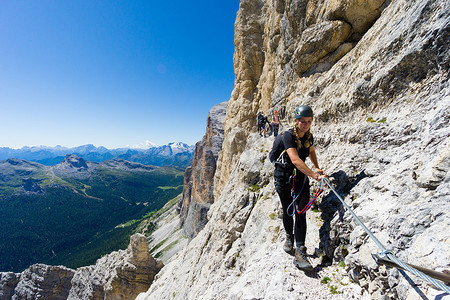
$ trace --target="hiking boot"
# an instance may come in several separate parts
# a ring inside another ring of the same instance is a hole
[[[292,234],[286,234],[286,240],[283,247],[284,251],[291,255],[295,254],[294,253],[294,235]]]
[[[293,263],[299,269],[305,271],[312,271],[313,269],[312,265],[311,264],[308,260],[305,246],[301,246],[303,247],[297,248],[295,250],[295,255]]]

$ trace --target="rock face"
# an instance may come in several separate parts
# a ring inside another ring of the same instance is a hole
[[[137,300],[162,299],[328,299],[332,296],[328,286],[320,283],[320,279],[316,279],[306,276],[292,265],[292,257],[283,251],[284,233],[280,228],[281,220],[278,216],[281,209],[280,201],[274,192],[272,177],[273,167],[267,157],[273,141],[272,137],[264,139],[254,132],[249,137],[248,143],[221,196],[212,204],[208,214],[208,222],[202,231],[158,273],[148,292],[138,295]],[[341,299],[367,299],[367,294],[347,279],[342,281],[347,285],[339,288]],[[319,244],[318,223],[319,213],[308,220],[310,223],[307,243],[310,248],[309,254],[313,252],[314,246]],[[313,276],[319,278],[326,276],[335,278],[338,274],[329,272]]]
[[[51,300],[76,299],[133,299],[141,292],[147,290],[157,272],[162,268],[162,264],[154,260],[149,253],[148,243],[146,237],[140,234],[135,234],[130,239],[130,243],[127,249],[114,252],[98,260],[95,266],[84,267],[74,270],[59,266],[51,266],[40,264],[33,265],[21,273],[0,273],[0,299],[47,299]]]
[[[306,22],[309,25],[325,20],[342,20],[351,25],[353,34],[357,37],[361,34],[364,34],[373,24],[379,17],[384,7],[385,2],[391,2],[384,0],[333,0],[329,1],[317,0],[307,2],[308,4]]]
[[[81,179],[89,177],[95,170],[95,166],[99,164],[94,162],[89,162],[85,160],[79,156],[74,154],[67,154],[62,162],[52,167],[53,171],[56,175],[63,176],[68,176]]]
[[[165,264],[176,254],[188,244],[189,239],[184,236],[182,229],[180,226],[180,217],[178,204],[180,203],[181,197],[181,193],[172,204],[172,200],[167,203],[162,209],[164,212],[154,220],[148,221],[154,223],[156,228],[151,234],[149,241],[150,254],[154,257],[159,259]]]
[[[183,232],[187,237],[192,238],[203,228],[207,221],[207,213],[211,204],[214,202],[213,193],[214,187],[213,182],[218,154],[222,147],[223,137],[223,124],[226,112],[227,102],[223,102],[214,106],[211,110],[208,116],[206,133],[202,140],[196,144],[192,165],[186,169],[184,180],[183,196],[180,205],[180,211],[181,225],[183,228]]]
[[[311,74],[322,74],[330,69],[355,46],[379,17],[387,3],[383,0],[357,0],[271,1],[241,0],[235,26],[235,52],[234,56],[235,78],[235,86],[229,102],[227,114],[224,126],[225,138],[218,162],[218,171],[215,180],[215,193],[218,198],[237,160],[237,153],[241,153],[245,146],[246,137],[254,127],[256,112],[261,110],[267,113],[274,108],[281,112],[281,116],[285,117],[286,110],[290,105],[286,102],[300,95],[314,100],[321,95],[322,90],[312,88],[316,79]],[[331,78],[342,71],[328,73]],[[358,44],[360,51],[364,51]]]
[[[49,266],[41,264],[36,264],[31,266],[20,274],[12,273],[0,273],[0,299],[45,299],[60,300],[67,299],[71,284],[71,280],[75,274],[74,270],[59,266]]]
[[[347,22],[337,20],[335,21],[328,21],[313,25],[305,29],[303,32],[297,48],[294,53],[294,57],[296,69],[296,72],[301,75],[311,68],[312,65],[331,53],[337,50],[346,40],[349,36],[351,31],[351,27]]]
[[[131,237],[127,250],[114,252],[98,260],[95,266],[83,267],[77,270],[72,281],[72,287],[69,294],[69,299],[134,299],[141,291],[146,290],[153,280],[156,273],[161,269],[162,265],[157,263],[149,253],[148,243],[146,237],[140,234],[136,234]]]
[[[224,141],[217,163],[214,184],[214,202],[208,212],[208,223],[178,256],[163,268],[147,293],[140,294],[138,299],[374,299],[412,299],[435,298],[442,293],[415,276],[376,265],[369,254],[380,251],[327,189],[318,206],[321,214],[309,213],[307,242],[308,252],[322,255],[324,262],[340,263],[341,267],[318,267],[310,278],[292,266],[292,258],[283,252],[284,233],[280,216],[279,200],[274,190],[272,175],[273,169],[267,158],[273,139],[265,139],[256,134],[255,117],[260,110],[267,114],[278,109],[284,125],[291,123],[296,105],[311,104],[315,113],[313,131],[320,165],[330,176],[338,192],[382,243],[404,261],[440,271],[450,268],[450,238],[445,229],[449,227],[450,195],[450,97],[449,76],[450,54],[450,14],[447,1],[423,0],[361,1],[299,1],[241,0],[235,26],[235,87],[228,103],[224,127]],[[319,283],[329,270],[351,279],[358,287],[330,278],[332,283],[329,288]],[[335,295],[329,289],[344,293]]]

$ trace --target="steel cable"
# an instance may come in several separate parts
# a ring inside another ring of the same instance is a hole
[[[337,197],[343,205],[350,213],[355,220],[364,230],[380,249],[382,250],[379,254],[381,257],[386,256],[398,265],[404,269],[412,273],[423,280],[424,280],[431,284],[437,288],[445,292],[450,294],[450,287],[449,287],[441,282],[434,279],[420,271],[412,267],[398,259],[392,252],[385,247],[365,225],[356,215],[353,211],[344,201],[340,196],[334,189],[327,178],[322,178],[326,184]]]

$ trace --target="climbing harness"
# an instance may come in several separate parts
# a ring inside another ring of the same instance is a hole
[[[300,195],[303,190],[306,180],[306,174],[304,177],[303,184],[298,194],[296,196],[295,193],[295,186],[296,172],[296,168],[294,168],[293,173],[293,174],[290,178],[291,181],[292,179],[291,196],[293,199],[293,200],[289,206],[288,205],[287,212],[288,216],[292,216],[294,215],[296,210],[295,203],[297,199]],[[292,214],[290,213],[289,212],[291,206],[293,207]]]
[[[294,168],[293,174],[290,179],[292,180],[291,197],[292,195],[293,200],[289,206],[288,205],[287,212],[288,216],[292,216],[295,214],[295,210],[298,214],[305,214],[308,209],[310,209],[310,208],[319,195],[323,192],[322,183],[323,185],[324,178],[320,181],[318,190],[316,192],[314,197],[306,204],[304,208],[300,210],[296,208],[295,203],[297,199],[300,195],[305,185],[306,180],[306,176],[305,174],[304,179],[302,187],[297,195],[295,195],[295,187],[296,169]],[[293,207],[292,214],[290,213],[289,212],[291,206]]]
[[[337,197],[343,205],[350,213],[355,220],[363,229],[381,250],[378,254],[381,258],[387,257],[390,260],[396,264],[402,269],[406,270],[412,273],[418,277],[428,282],[433,285],[437,288],[445,292],[450,294],[450,287],[445,285],[445,284],[434,279],[413,267],[405,263],[400,260],[394,255],[392,251],[387,249],[362,222],[356,215],[353,211],[344,201],[340,196],[333,188],[330,183],[328,179],[324,178],[325,183]]]

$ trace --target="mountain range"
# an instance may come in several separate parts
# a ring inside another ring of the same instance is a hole
[[[94,162],[101,162],[114,159],[121,159],[146,165],[165,166],[175,166],[184,169],[191,164],[195,147],[179,142],[174,142],[166,145],[151,147],[147,149],[122,148],[112,149],[108,149],[102,146],[97,147],[91,144],[70,148],[61,146],[51,147],[43,146],[23,147],[19,149],[14,149],[7,147],[0,147],[0,161],[11,158],[16,158],[39,163],[47,166],[55,165],[63,161],[65,155],[71,154],[75,154],[86,160]]]

